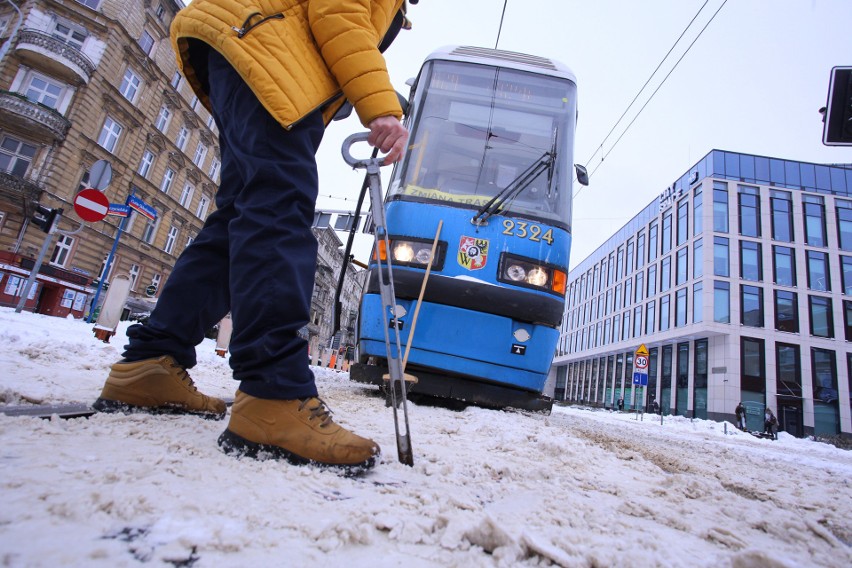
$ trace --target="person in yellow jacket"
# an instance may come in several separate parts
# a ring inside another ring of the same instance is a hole
[[[401,28],[409,28],[404,0],[195,0],[177,14],[171,28],[171,39],[182,71],[197,96],[214,117],[219,130],[221,177],[216,206],[196,239],[179,258],[147,323],[130,326],[123,360],[114,364],[94,408],[102,412],[121,411],[182,412],[221,420],[227,412],[224,401],[199,393],[186,370],[196,365],[195,346],[203,340],[204,334],[230,311],[233,325],[230,364],[239,383],[227,428],[219,438],[219,446],[228,454],[282,458],[292,463],[340,467],[352,472],[373,467],[380,454],[379,445],[338,425],[319,396],[309,365],[306,342],[297,334],[308,322],[318,246],[311,230],[318,187],[316,155],[325,127],[346,99],[370,131],[369,142],[386,154],[386,163],[400,159],[408,136],[400,121],[402,112],[382,54]]]

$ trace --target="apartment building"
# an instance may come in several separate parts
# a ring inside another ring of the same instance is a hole
[[[852,436],[850,405],[852,386],[852,165],[830,165],[712,150],[569,274],[569,299],[554,365],[556,399],[609,408],[622,398],[626,409],[650,410],[656,400],[663,413],[713,420],[733,420],[737,403],[745,403],[749,428],[762,430],[764,407],[772,408],[780,420],[779,428],[797,436]],[[648,387],[633,386],[634,354],[642,344],[649,350]]]

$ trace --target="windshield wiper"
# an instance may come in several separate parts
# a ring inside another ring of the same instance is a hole
[[[545,170],[549,170],[550,174],[549,179],[552,175],[552,170],[554,162],[555,153],[551,151],[547,151],[518,176],[477,211],[471,220],[472,224],[479,225],[484,224],[490,216],[494,214],[508,201],[515,198],[525,189]]]

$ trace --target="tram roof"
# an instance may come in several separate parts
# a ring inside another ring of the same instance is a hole
[[[425,61],[434,60],[448,60],[469,62],[500,66],[519,70],[545,74],[569,79],[576,84],[576,77],[570,68],[558,61],[538,56],[515,52],[480,47],[451,45],[439,48],[428,55]]]

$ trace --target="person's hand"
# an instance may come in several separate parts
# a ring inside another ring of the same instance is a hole
[[[390,164],[397,161],[402,157],[408,137],[408,132],[402,124],[396,117],[390,116],[383,116],[375,119],[368,124],[370,131],[368,138],[368,142],[371,146],[379,148],[380,151],[386,154],[382,164]]]

